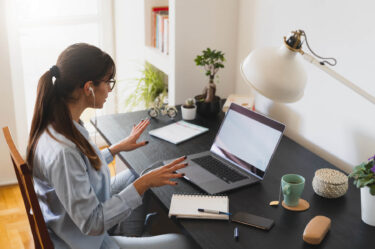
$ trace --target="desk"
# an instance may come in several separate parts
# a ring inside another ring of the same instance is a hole
[[[327,248],[331,249],[358,248],[373,248],[375,244],[375,228],[367,225],[361,221],[360,210],[360,197],[359,190],[354,187],[350,180],[348,193],[343,197],[336,199],[326,199],[314,194],[311,183],[316,169],[323,168],[335,168],[334,166],[290,139],[284,135],[274,156],[267,174],[261,183],[228,192],[230,203],[230,212],[243,211],[270,218],[275,221],[275,225],[269,232],[233,223],[227,221],[182,219],[174,220],[203,248],[227,249],[244,248]],[[174,122],[165,117],[158,119],[152,119],[151,123],[140,139],[151,142],[146,146],[131,152],[123,152],[118,155],[131,169],[135,174],[139,174],[150,165],[156,162],[202,151],[209,150],[223,117],[223,113],[216,118],[211,120],[199,118],[192,122],[207,127],[211,131],[177,146],[148,135],[148,131]],[[307,181],[302,197],[310,203],[310,209],[304,212],[293,212],[285,210],[282,206],[272,207],[267,204],[272,200],[277,199],[279,191],[280,177],[287,173],[295,173],[303,175]],[[129,134],[134,124],[147,117],[147,111],[140,111],[131,113],[102,116],[97,118],[97,129],[108,143],[112,144],[117,142]],[[316,215],[324,215],[332,219],[332,226],[324,241],[318,247],[303,243],[302,234],[307,223]],[[166,212],[169,207],[172,194],[176,192],[183,193],[195,193],[203,191],[182,179],[178,179],[179,183],[176,187],[166,186],[151,189]],[[233,239],[233,230],[235,226],[239,226],[240,238],[237,242]],[[180,113],[176,120],[181,119]]]

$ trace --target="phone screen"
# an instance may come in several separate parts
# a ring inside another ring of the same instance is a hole
[[[243,212],[238,212],[233,215],[232,220],[234,222],[240,223],[242,224],[251,226],[265,230],[267,230],[271,229],[274,224],[274,221],[270,219],[255,215]]]

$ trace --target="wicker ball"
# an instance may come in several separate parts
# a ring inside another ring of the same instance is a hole
[[[348,177],[343,173],[337,170],[327,168],[323,168],[316,171],[312,182],[313,188],[316,194],[323,197],[328,198],[337,198],[343,196],[347,192],[348,188]]]

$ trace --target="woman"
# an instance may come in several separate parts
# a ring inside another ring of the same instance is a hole
[[[132,234],[132,222],[127,228],[126,221],[141,208],[143,194],[151,187],[156,187],[164,185],[177,185],[170,179],[183,177],[175,171],[186,166],[185,157],[180,158],[169,164],[154,170],[136,179],[127,171],[121,173],[116,176],[115,186],[111,186],[110,174],[106,164],[112,161],[114,156],[121,151],[130,151],[147,144],[148,142],[136,142],[149,123],[148,119],[143,121],[133,127],[131,134],[123,140],[105,150],[101,151],[90,141],[88,133],[80,121],[80,116],[86,108],[102,108],[107,96],[114,86],[115,66],[111,57],[96,47],[82,43],[72,45],[63,51],[60,55],[55,66],[41,76],[38,85],[37,96],[28,144],[27,161],[33,172],[35,189],[52,240],[56,248],[151,248],[185,248],[189,248],[189,241],[181,235],[173,234],[139,238],[120,236],[112,237],[108,235]]]

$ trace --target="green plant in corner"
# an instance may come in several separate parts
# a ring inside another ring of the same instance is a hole
[[[354,168],[352,173],[348,176],[354,179],[354,186],[355,184],[357,188],[360,188],[368,186],[370,190],[370,195],[375,195],[375,164],[374,160],[375,156],[369,158],[368,162],[364,162]]]
[[[209,76],[209,81],[208,85],[204,88],[204,92],[201,96],[202,99],[204,99],[204,102],[212,102],[215,96],[216,89],[216,85],[214,82],[215,77],[220,68],[224,68],[224,64],[223,63],[225,60],[224,53],[220,51],[214,50],[209,49],[211,48],[207,48],[207,49],[202,51],[202,54],[197,56],[195,60],[196,65],[201,66],[203,66],[207,76]]]
[[[159,97],[161,99],[159,100],[162,104],[167,94],[167,87],[165,83],[163,73],[156,69],[149,63],[145,63],[144,68],[141,72],[142,73],[142,77],[135,79],[136,85],[134,92],[129,95],[125,102],[125,106],[134,107],[139,105],[139,103],[144,103],[145,108],[149,108],[153,106],[155,99]]]

